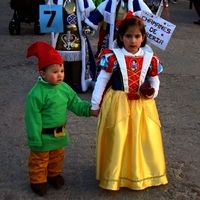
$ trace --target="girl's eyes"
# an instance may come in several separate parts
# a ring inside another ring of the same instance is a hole
[[[140,35],[135,35],[135,38],[140,38],[142,36]]]
[[[124,35],[128,38],[130,38],[132,36],[128,34]]]
[[[130,38],[134,37],[132,38],[137,38],[137,39],[141,37],[141,35],[140,34],[136,35],[132,35],[127,34],[126,36],[125,34],[125,37]]]

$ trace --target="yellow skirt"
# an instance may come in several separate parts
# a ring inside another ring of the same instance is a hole
[[[126,187],[135,190],[141,190],[149,187],[163,184],[167,184],[166,170],[162,139],[160,127],[161,127],[156,105],[154,99],[147,100],[142,98],[138,100],[128,100],[126,92],[120,91],[115,91],[111,89],[105,95],[99,116],[98,122],[97,137],[96,162],[96,177],[100,182],[100,187],[111,190],[119,190],[120,187]]]

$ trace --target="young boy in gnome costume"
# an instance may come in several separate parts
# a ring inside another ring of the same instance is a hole
[[[64,81],[68,84],[77,92],[85,92],[89,87],[93,86],[96,73],[96,64],[95,60],[90,43],[86,35],[83,34],[83,29],[82,24],[84,19],[89,16],[92,11],[96,8],[92,0],[53,0],[54,4],[63,6],[63,21],[60,23],[63,23],[64,31],[60,33],[51,33],[51,41],[52,45],[61,55],[64,61],[64,66],[66,74]]]
[[[27,58],[35,55],[38,59],[38,69],[40,75],[37,82],[27,95],[25,113],[25,121],[28,140],[28,144],[30,149],[30,153],[28,161],[28,166],[30,181],[30,186],[35,193],[41,196],[45,195],[47,190],[47,181],[55,187],[55,188],[60,189],[63,184],[64,186],[64,180],[61,174],[61,169],[64,157],[64,151],[63,147],[67,146],[70,142],[68,134],[65,127],[67,119],[67,109],[79,116],[89,117],[91,115],[89,102],[81,100],[77,95],[67,84],[63,82],[64,76],[63,60],[60,55],[52,46],[47,43],[39,41],[31,45],[28,49],[27,54]]]
[[[85,23],[89,26],[95,30],[97,30],[100,22],[104,21],[103,26],[99,35],[98,48],[96,55],[96,56],[105,48],[113,48],[115,43],[114,43],[116,32],[115,26],[116,22],[124,18],[128,10],[134,12],[136,16],[140,16],[142,10],[147,12],[152,13],[152,12],[149,8],[144,2],[143,0],[105,0],[97,7],[96,11],[92,12],[89,17],[84,20]]]

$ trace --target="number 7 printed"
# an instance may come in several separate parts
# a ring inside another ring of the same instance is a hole
[[[40,23],[41,33],[47,33],[54,32],[56,33],[63,32],[63,15],[62,10],[63,12],[62,5],[40,5],[39,12],[39,21]]]
[[[45,14],[51,15],[47,24],[46,27],[49,27],[47,28],[51,27],[51,26],[56,14],[56,11],[44,11],[44,15]]]

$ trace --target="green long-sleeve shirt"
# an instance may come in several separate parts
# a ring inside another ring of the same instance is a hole
[[[25,116],[25,122],[29,148],[34,151],[41,151],[39,152],[54,150],[68,145],[70,141],[67,130],[65,136],[56,137],[52,134],[42,134],[42,128],[52,128],[60,126],[66,123],[67,119],[67,110],[72,111],[75,115],[81,116],[90,117],[90,106],[89,102],[81,100],[78,96],[67,84],[63,82],[58,85],[52,85],[43,81],[40,77],[35,85],[28,94],[26,99]]]

